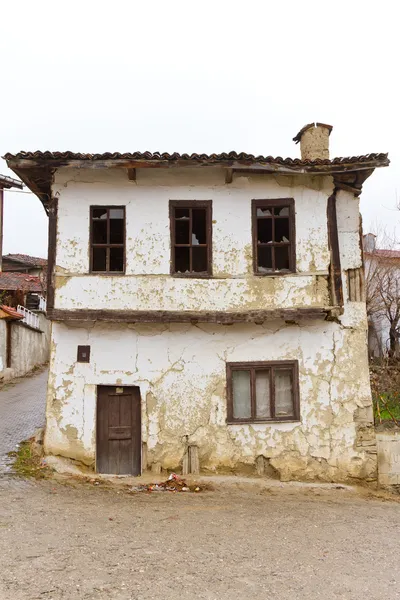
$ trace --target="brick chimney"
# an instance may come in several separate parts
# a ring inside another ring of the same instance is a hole
[[[329,159],[329,136],[333,127],[330,125],[316,122],[318,123],[311,123],[303,127],[293,139],[296,143],[300,143],[301,159],[304,160]]]

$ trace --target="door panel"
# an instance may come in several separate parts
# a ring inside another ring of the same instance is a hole
[[[97,437],[96,460],[97,472],[112,474],[126,474],[139,475],[141,471],[141,410],[140,391],[138,387],[128,387],[98,386],[97,401]]]

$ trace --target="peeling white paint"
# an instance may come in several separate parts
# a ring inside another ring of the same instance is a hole
[[[148,444],[149,463],[158,462],[165,468],[178,468],[187,442],[198,445],[201,467],[214,470],[253,468],[257,456],[264,455],[284,479],[320,479],[336,481],[351,477],[372,478],[376,471],[376,457],[358,443],[361,429],[365,438],[371,435],[372,412],[367,360],[365,304],[347,302],[341,322],[305,321],[296,325],[274,320],[263,325],[159,324],[54,324],[47,410],[46,451],[95,464],[96,385],[139,385],[142,399],[142,440]],[[55,191],[60,195],[57,255],[57,284],[55,308],[154,310],[240,310],[324,306],[328,304],[327,276],[330,258],[327,231],[327,200],[333,189],[330,177],[270,176],[235,177],[232,185],[225,185],[223,169],[157,170],[137,170],[137,182],[129,181],[124,170],[80,170],[62,169],[55,175]],[[226,361],[263,361],[292,359],[299,360],[301,421],[291,423],[226,425]],[[297,273],[281,277],[257,277],[252,274],[251,199],[293,197],[295,201]],[[170,244],[168,200],[213,200],[213,279],[188,280],[169,276]],[[109,277],[89,275],[89,206],[98,205],[126,205],[127,239],[127,276]],[[343,269],[359,267],[361,258],[358,242],[358,201],[346,192],[337,194],[339,240]],[[92,346],[90,364],[76,363],[76,351],[79,344]]]

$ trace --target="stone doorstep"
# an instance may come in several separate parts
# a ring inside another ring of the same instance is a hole
[[[182,478],[190,485],[205,486],[214,491],[240,490],[257,491],[272,489],[300,489],[305,490],[310,489],[329,490],[344,490],[348,492],[356,492],[358,487],[340,483],[299,482],[295,481],[283,482],[265,477],[245,476],[244,475],[189,475]],[[163,483],[168,477],[168,473],[156,474],[152,472],[148,472],[136,477],[128,475],[111,475],[95,473],[91,470],[71,460],[57,456],[47,456],[44,460],[48,466],[55,470],[58,474],[77,477],[91,481],[102,481],[116,487],[135,487],[152,483]]]

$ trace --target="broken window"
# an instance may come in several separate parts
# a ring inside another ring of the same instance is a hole
[[[298,366],[297,361],[278,361],[274,362],[246,363],[228,363],[227,368],[228,392],[227,420],[229,423],[240,422],[289,421],[299,420]]]
[[[254,269],[256,274],[270,274],[278,272],[295,272],[294,207],[294,199],[278,199],[276,200],[253,200],[253,237]]]
[[[91,272],[118,273],[123,273],[125,269],[125,207],[91,207],[91,242],[90,246],[91,254]]]
[[[211,275],[211,201],[170,201],[171,234],[171,272],[175,274],[192,276],[201,275]]]

